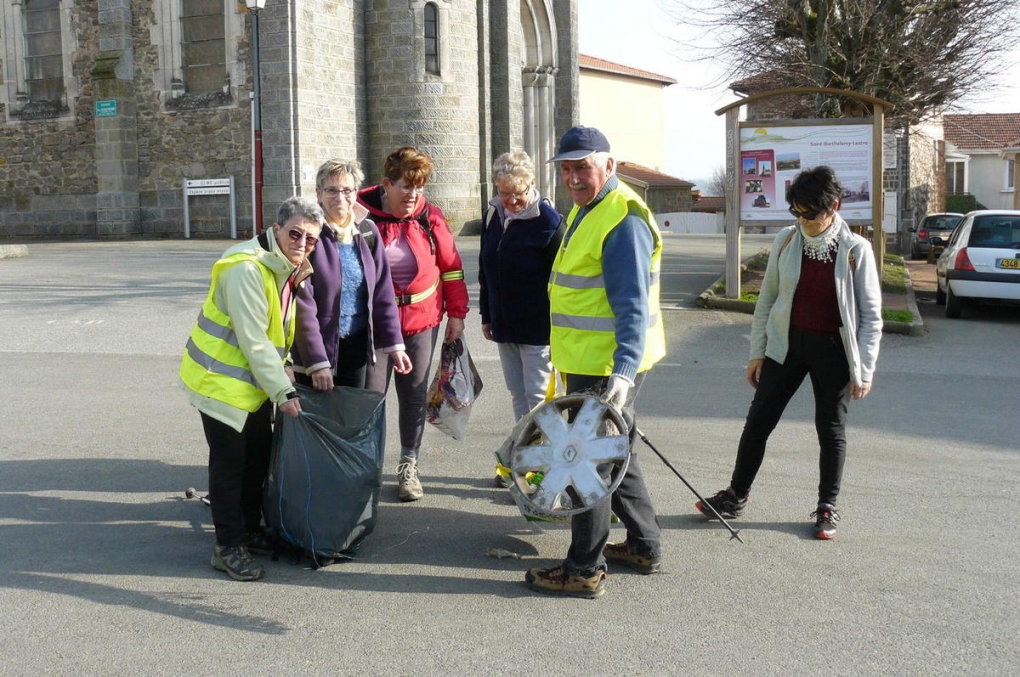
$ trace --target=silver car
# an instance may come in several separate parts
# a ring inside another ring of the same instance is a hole
[[[912,259],[921,259],[927,257],[931,248],[931,238],[938,237],[944,242],[948,241],[953,231],[963,217],[963,214],[946,212],[926,215],[917,226],[910,229],[911,235],[911,243],[910,250]]]
[[[1020,301],[1020,210],[983,210],[968,213],[954,231],[936,263],[937,290],[935,302],[946,307],[946,317],[959,318],[965,301],[972,299],[990,299]]]

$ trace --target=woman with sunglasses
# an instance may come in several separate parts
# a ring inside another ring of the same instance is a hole
[[[389,355],[395,370],[404,374],[412,368],[405,350],[393,294],[388,262],[379,244],[380,234],[364,208],[356,203],[356,194],[364,176],[357,161],[329,160],[319,168],[316,181],[316,195],[326,217],[319,244],[308,257],[314,272],[297,295],[298,310],[296,340],[292,356],[298,381],[322,391],[332,390],[334,386],[365,388],[368,368],[376,359],[376,351],[384,358]]]
[[[846,453],[845,425],[849,401],[864,398],[871,390],[882,331],[880,282],[871,246],[866,239],[853,233],[837,212],[843,191],[831,167],[820,166],[797,174],[785,195],[797,223],[780,231],[774,241],[752,322],[750,359],[746,373],[749,384],[756,389],[740,440],[730,486],[705,500],[724,518],[736,518],[745,510],[752,484],[763,461],[767,440],[804,378],[810,375],[815,401],[815,423],[820,449],[820,478],[813,533],[817,539],[834,539],[839,516],[835,509]],[[714,514],[701,501],[695,506],[708,517]]]
[[[424,427],[428,378],[440,325],[445,312],[448,317],[443,340],[449,342],[461,337],[468,308],[468,295],[460,256],[442,211],[424,198],[424,187],[431,175],[434,163],[428,155],[413,147],[405,146],[394,151],[386,158],[382,183],[359,191],[358,200],[378,225],[392,280],[391,295],[395,296],[405,346],[413,366],[408,373],[397,372],[395,377],[401,450],[398,466],[398,498],[403,501],[417,501],[424,496],[418,474],[418,458]],[[386,359],[382,358],[369,370],[367,387],[385,393],[391,373]]]
[[[493,164],[492,177],[497,195],[491,200],[482,232],[479,259],[479,307],[484,338],[497,343],[505,384],[511,395],[514,419],[518,420],[544,400],[552,370],[550,359],[550,316],[547,286],[553,263],[563,236],[563,218],[547,200],[543,200],[535,186],[534,163],[525,152],[507,152],[499,156]],[[504,487],[509,486],[509,477],[496,475],[497,485]]]

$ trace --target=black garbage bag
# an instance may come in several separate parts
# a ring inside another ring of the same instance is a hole
[[[285,542],[316,557],[351,558],[360,544],[374,529],[380,489],[385,440],[384,395],[373,391],[338,386],[332,392],[321,392],[298,384],[297,388],[301,398],[302,414],[297,419],[280,413],[277,417],[270,466],[265,488],[263,511],[267,527]]]

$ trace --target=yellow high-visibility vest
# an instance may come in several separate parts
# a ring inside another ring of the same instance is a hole
[[[282,316],[281,301],[273,272],[251,254],[242,252],[220,259],[213,266],[209,291],[183,353],[179,374],[184,384],[199,394],[250,412],[257,411],[268,398],[267,393],[260,388],[239,345],[229,317],[215,304],[215,291],[225,269],[244,261],[256,263],[261,274],[269,310],[268,337],[277,349],[282,363],[292,345],[295,333],[294,312],[296,305],[292,300],[286,322]]]
[[[612,374],[614,353],[617,347],[614,316],[605,290],[602,265],[602,254],[605,240],[629,212],[637,212],[646,221],[653,236],[653,247],[648,295],[648,321],[643,355],[637,371],[647,371],[665,355],[666,346],[659,302],[662,241],[652,213],[637,194],[621,181],[618,188],[608,193],[583,219],[568,241],[564,239],[554,263],[549,285],[551,320],[551,359],[556,369],[568,373],[604,376]],[[579,209],[576,205],[568,216],[568,232],[573,228]]]

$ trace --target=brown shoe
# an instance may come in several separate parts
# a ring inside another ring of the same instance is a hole
[[[643,555],[630,552],[629,544],[625,541],[618,543],[607,543],[602,553],[607,561],[625,566],[639,573],[646,575],[657,573],[660,569],[661,557],[656,555]]]
[[[558,595],[591,599],[599,598],[605,592],[605,582],[607,575],[603,569],[596,570],[592,576],[568,575],[561,565],[547,569],[534,568],[529,570],[526,575],[525,580],[528,587],[543,594]]]

